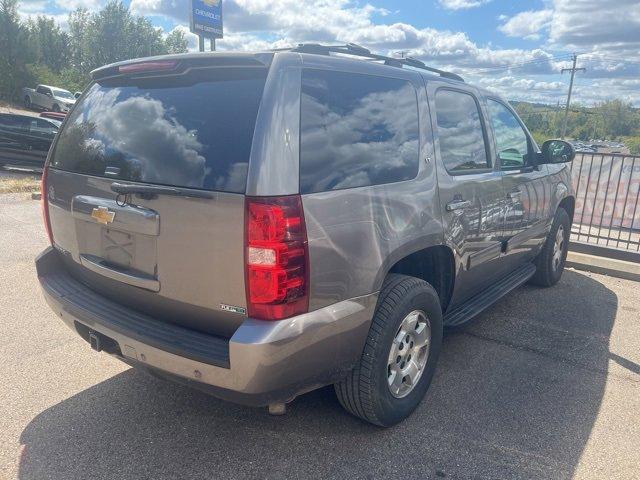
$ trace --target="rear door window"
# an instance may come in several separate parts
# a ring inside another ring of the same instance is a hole
[[[51,167],[77,173],[122,180],[237,193],[244,193],[254,129],[266,79],[267,68],[226,68],[222,69],[195,69],[184,75],[133,80],[125,78],[107,79],[94,84],[74,109],[60,135],[52,161]]]
[[[53,138],[58,131],[59,127],[55,124],[45,120],[37,119],[33,119],[30,123],[30,133],[49,138]]]
[[[486,147],[484,130],[478,105],[474,97],[470,94],[458,91],[442,89],[436,92],[436,106],[437,128],[441,157],[448,172],[453,174],[470,173],[491,168],[491,164]]]
[[[398,182],[416,178],[419,165],[419,122],[416,90],[411,83],[401,79],[341,72],[307,69],[302,72],[301,120],[300,185],[301,194]]]
[[[5,128],[10,131],[18,133],[28,133],[30,124],[32,117],[29,117],[17,115],[9,115],[4,119],[3,123]]]

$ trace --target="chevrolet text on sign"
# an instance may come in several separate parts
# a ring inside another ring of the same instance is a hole
[[[222,0],[191,0],[191,31],[195,34],[203,37],[212,38],[223,38]]]

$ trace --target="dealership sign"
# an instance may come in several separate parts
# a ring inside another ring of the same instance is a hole
[[[223,38],[222,0],[191,0],[191,32],[202,37],[211,38]]]

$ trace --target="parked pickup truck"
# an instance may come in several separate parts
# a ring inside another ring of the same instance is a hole
[[[26,88],[23,89],[23,96],[24,104],[27,109],[36,108],[57,112],[68,112],[75,103],[76,99],[72,93],[66,90],[54,87],[43,85],[38,85],[36,89]]]

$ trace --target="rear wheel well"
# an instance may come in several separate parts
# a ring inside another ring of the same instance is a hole
[[[422,279],[428,283],[435,289],[438,294],[443,312],[447,309],[453,289],[455,277],[455,265],[452,251],[447,246],[434,246],[415,252],[400,260],[390,268],[389,273],[394,273],[406,275]]]
[[[563,208],[568,214],[571,221],[572,222],[573,222],[575,207],[575,198],[571,196],[561,199],[563,200],[559,203],[558,208]]]

